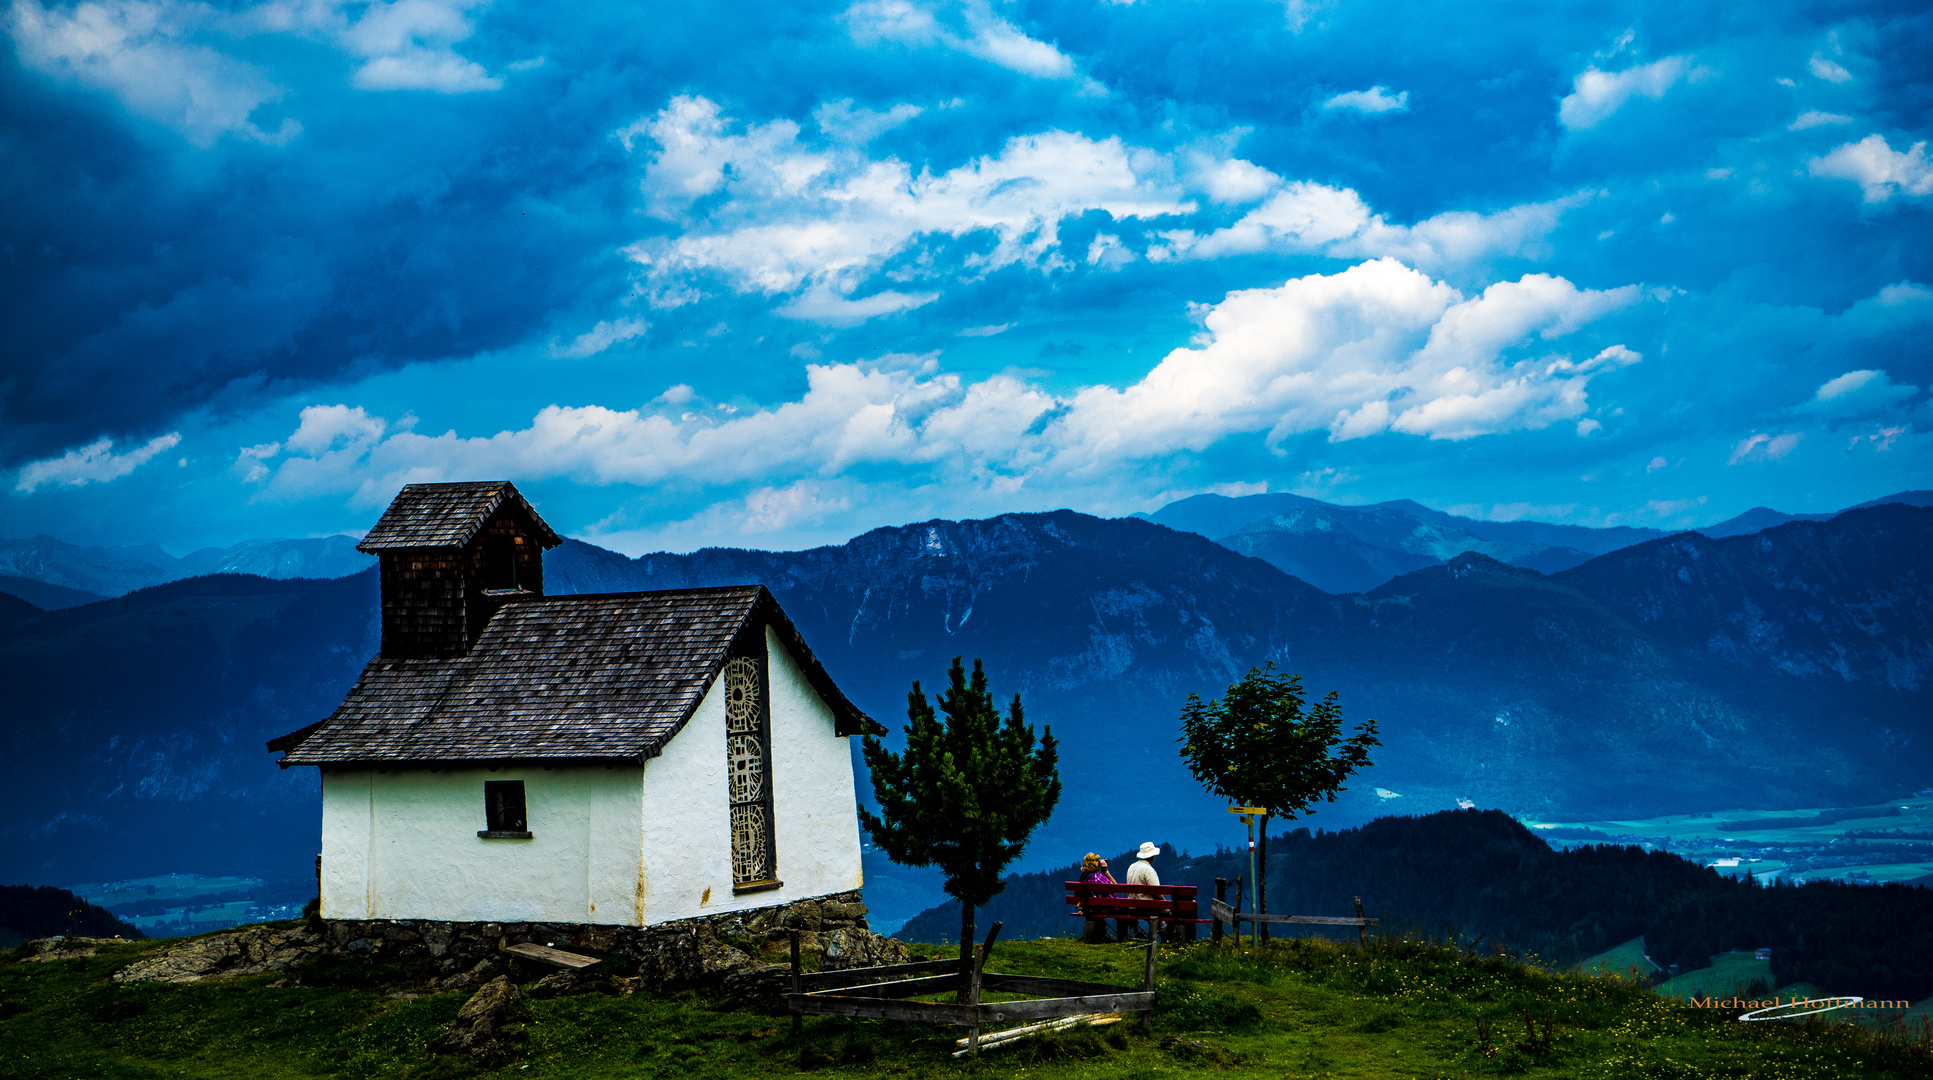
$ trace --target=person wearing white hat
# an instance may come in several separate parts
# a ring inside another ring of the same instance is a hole
[[[1136,853],[1137,861],[1128,869],[1125,883],[1139,885],[1160,885],[1160,878],[1149,860],[1159,854],[1159,848],[1151,842],[1143,842]]]

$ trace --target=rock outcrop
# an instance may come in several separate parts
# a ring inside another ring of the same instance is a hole
[[[116,982],[188,983],[281,971],[324,952],[329,944],[327,936],[306,926],[291,928],[259,927],[192,940],[128,966],[112,976]]]
[[[29,962],[47,962],[95,956],[104,947],[126,943],[125,939],[70,936],[55,936],[28,941],[18,947],[17,956]]]
[[[461,1009],[442,1045],[445,1049],[464,1052],[483,1060],[499,1059],[508,1055],[514,1047],[516,1032],[512,1026],[517,1004],[522,996],[517,987],[504,976],[497,976],[479,989]]]

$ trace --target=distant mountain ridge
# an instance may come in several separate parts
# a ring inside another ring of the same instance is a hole
[[[1207,537],[1239,553],[1259,558],[1329,593],[1365,592],[1397,576],[1473,551],[1545,574],[1559,573],[1599,555],[1668,534],[1663,530],[1627,527],[1597,528],[1522,520],[1500,522],[1460,517],[1406,499],[1352,508],[1282,492],[1241,497],[1201,495],[1179,500],[1151,514],[1130,515]],[[171,581],[207,574],[244,573],[276,579],[344,577],[374,565],[355,548],[356,538],[344,535],[305,539],[258,539],[223,548],[205,548],[177,558],[154,543],[116,547],[82,547],[43,534],[27,540],[0,540],[0,592],[55,611]],[[1794,520],[1829,520],[1833,514],[1790,515],[1759,506],[1727,521],[1695,530],[1714,538],[1749,534]],[[1860,504],[1858,508],[1897,502],[1920,506],[1933,505],[1933,491],[1909,491]]]
[[[1583,564],[1594,557],[1668,535],[1665,530],[1630,527],[1598,528],[1523,520],[1500,522],[1456,516],[1405,499],[1361,506],[1340,506],[1286,492],[1235,497],[1206,494],[1179,500],[1141,518],[1208,537],[1230,549],[1256,557],[1329,593],[1364,593],[1400,575],[1472,552],[1551,575]],[[1719,524],[1694,530],[1715,538],[1749,534],[1792,521],[1828,521],[1834,514],[1793,515],[1758,507]],[[1933,505],[1933,492],[1905,492],[1860,504],[1860,508],[1897,502],[1919,506]]]
[[[246,541],[227,548],[205,548],[177,558],[154,543],[117,547],[82,547],[43,534],[26,540],[0,540],[0,590],[48,609],[66,607],[194,576],[225,573],[244,573],[275,579],[343,577],[373,567],[373,559],[355,550],[356,538],[345,536],[299,539],[267,539]],[[24,580],[81,594],[35,589]]]

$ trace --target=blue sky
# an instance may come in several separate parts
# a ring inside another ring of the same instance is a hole
[[[403,482],[510,477],[566,532],[622,550],[810,546],[892,523],[1061,507],[1123,515],[1198,492],[1292,491],[1350,504],[1404,497],[1475,516],[1682,527],[1763,505],[1828,510],[1900,489],[1931,486],[1933,17],[1919,4],[1406,4],[1197,0],[632,6],[409,0],[390,3],[11,0],[0,64],[5,351],[0,363],[4,535],[189,547],[364,529]]]

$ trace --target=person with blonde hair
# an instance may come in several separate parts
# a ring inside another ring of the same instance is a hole
[[[1089,851],[1083,858],[1080,881],[1090,883],[1116,884],[1108,870],[1108,861]],[[1084,943],[1106,943],[1108,939],[1105,919],[1086,919],[1082,939]],[[1091,897],[1099,898],[1103,896],[1110,898],[1115,894],[1089,893]]]

